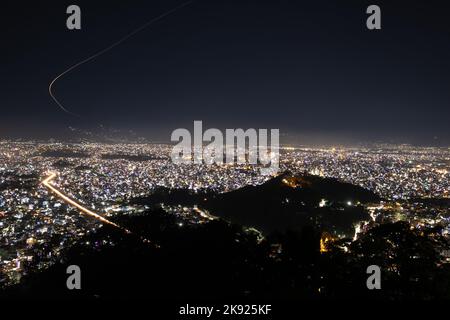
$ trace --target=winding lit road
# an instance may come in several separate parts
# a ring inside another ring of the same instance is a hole
[[[108,224],[122,230],[127,233],[131,233],[130,231],[107,219],[92,211],[73,200],[64,194],[52,185],[51,182],[57,175],[56,173],[51,173],[46,179],[42,181],[42,184],[65,202],[70,205],[77,208],[81,212],[94,218],[103,223]]]

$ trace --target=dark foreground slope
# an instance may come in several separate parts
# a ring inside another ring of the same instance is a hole
[[[0,299],[145,299],[153,302],[162,300],[180,303],[233,302],[243,303],[256,300],[271,303],[281,300],[301,300],[342,299],[360,300],[387,299],[392,300],[450,298],[450,267],[442,264],[438,253],[441,248],[436,235],[413,230],[405,223],[387,224],[373,229],[349,246],[347,253],[340,249],[341,244],[330,243],[327,252],[320,252],[320,231],[306,227],[300,232],[289,232],[258,239],[256,234],[220,220],[212,221],[205,224],[180,227],[174,218],[161,211],[149,211],[138,217],[120,219],[122,223],[137,233],[159,244],[160,248],[142,242],[139,236],[123,234],[107,227],[86,238],[80,243],[63,254],[60,262],[46,271],[29,275],[19,285],[0,292]],[[382,268],[382,290],[368,290],[366,286],[366,268],[374,263]],[[66,285],[66,267],[74,264],[81,267],[81,290],[67,290]]]
[[[205,199],[197,196],[194,201],[182,193],[176,192],[183,200],[198,204],[224,216],[227,220],[221,218],[205,223],[180,224],[179,218],[160,209],[146,210],[141,215],[116,217],[116,222],[134,232],[127,234],[107,226],[84,238],[76,245],[62,253],[60,262],[43,272],[32,271],[19,285],[0,291],[0,299],[118,299],[142,299],[154,301],[169,300],[181,303],[210,302],[233,302],[295,300],[347,299],[356,300],[386,299],[393,300],[450,298],[450,264],[444,264],[440,253],[449,245],[439,232],[413,229],[406,223],[383,224],[364,233],[355,241],[346,239],[327,241],[326,250],[321,250],[321,240],[328,228],[339,227],[342,218],[344,228],[365,214],[362,207],[352,205],[359,202],[377,201],[378,197],[363,189],[310,176],[298,177],[283,175],[257,187],[249,187],[222,195],[210,195]],[[68,290],[66,286],[66,268],[70,265],[79,265],[82,273],[81,290]],[[367,290],[367,267],[374,264],[380,266],[382,273],[382,290]],[[227,221],[244,219],[246,225],[267,226],[265,238],[252,230]],[[159,195],[161,201],[173,197],[173,193]],[[287,231],[271,233],[267,231],[283,229]],[[259,212],[265,212],[270,219],[266,219]],[[310,218],[297,220],[302,214]],[[150,240],[151,244],[143,242],[142,238]],[[324,198],[327,205],[319,206]],[[272,223],[278,228],[270,228]]]

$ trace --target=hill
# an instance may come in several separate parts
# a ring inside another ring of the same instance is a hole
[[[380,197],[373,192],[351,184],[340,182],[336,179],[324,178],[305,174],[299,176],[295,176],[289,173],[284,173],[258,186],[248,186],[231,192],[220,194],[208,198],[200,205],[213,214],[242,225],[254,227],[266,233],[277,231],[296,230],[301,230],[304,226],[309,225],[335,233],[351,236],[356,222],[369,219],[368,214],[362,204],[380,201]]]

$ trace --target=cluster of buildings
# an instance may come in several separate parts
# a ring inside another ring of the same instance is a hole
[[[21,276],[30,270],[46,268],[57,260],[62,250],[80,241],[85,235],[98,229],[103,223],[88,217],[46,188],[41,182],[52,172],[58,173],[52,184],[68,197],[90,210],[109,217],[119,213],[131,215],[143,210],[137,206],[126,205],[129,200],[147,195],[157,188],[203,190],[226,192],[248,185],[258,185],[271,178],[262,175],[256,166],[227,164],[219,165],[191,164],[174,164],[169,157],[173,146],[161,144],[113,144],[91,143],[76,144],[0,141],[0,287],[19,281]],[[440,148],[417,148],[409,146],[376,146],[355,148],[300,148],[282,147],[280,157],[280,171],[288,170],[294,173],[304,172],[334,178],[373,190],[386,200],[378,207],[370,208],[373,221],[403,219],[418,227],[425,227],[445,223],[444,232],[450,233],[449,207],[416,201],[415,198],[431,198],[448,199],[450,187],[450,149]],[[180,225],[202,223],[215,218],[196,207],[187,207],[163,205],[165,212],[178,216]],[[357,227],[357,232],[363,232],[368,223]]]
[[[423,148],[406,145],[393,146],[389,145],[377,145],[379,146],[352,148],[314,148],[284,148],[284,155],[280,155],[281,168],[297,172],[306,172],[327,177],[331,177],[360,186],[375,192],[382,197],[390,200],[416,198],[435,198],[450,197],[450,148]]]

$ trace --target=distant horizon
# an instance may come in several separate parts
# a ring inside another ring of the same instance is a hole
[[[353,138],[349,139],[347,135],[328,135],[328,138],[321,134],[290,133],[280,132],[280,144],[283,146],[304,147],[331,147],[335,146],[350,147],[360,147],[382,145],[392,145],[397,146],[404,145],[408,145],[416,147],[435,147],[446,148],[450,147],[450,141],[447,139],[441,139],[438,137],[422,137],[422,139],[400,138],[402,137],[392,138],[373,138],[359,139]],[[60,135],[42,134],[35,136],[28,134],[0,134],[0,141],[4,140],[13,141],[24,141],[47,142],[54,140],[55,142],[70,143],[79,141],[84,139],[96,143],[107,143],[99,137],[89,137],[78,135]],[[103,133],[105,138],[110,139],[109,143],[116,143],[120,142],[133,143],[170,144],[176,143],[170,141],[170,133],[164,139],[163,135],[151,135],[153,134],[142,135],[135,133],[131,135],[122,134],[118,130],[114,136]],[[81,130],[84,132],[88,132],[92,133],[90,130]],[[99,135],[99,132],[92,132],[94,135]],[[241,128],[245,130],[249,128]]]

